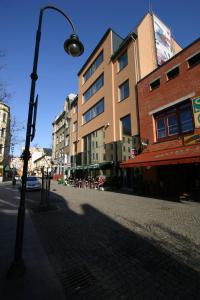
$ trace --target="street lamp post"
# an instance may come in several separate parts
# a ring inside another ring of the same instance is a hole
[[[65,17],[70,25],[72,29],[72,33],[69,38],[64,43],[64,48],[67,53],[72,56],[76,57],[81,55],[84,51],[84,47],[79,39],[74,26],[70,18],[61,10],[54,6],[44,6],[40,11],[38,26],[36,36],[35,49],[34,53],[33,68],[31,75],[31,85],[28,116],[26,133],[25,148],[23,154],[24,165],[23,166],[22,184],[21,191],[20,204],[18,210],[17,225],[16,232],[15,251],[14,260],[10,267],[8,271],[7,278],[16,278],[23,275],[25,272],[25,266],[24,261],[22,256],[23,248],[24,223],[25,217],[25,199],[26,187],[27,175],[28,161],[30,157],[30,143],[33,139],[35,134],[35,128],[36,114],[38,95],[35,101],[35,90],[36,82],[38,78],[37,71],[41,33],[43,14],[45,10],[50,9],[57,11]]]

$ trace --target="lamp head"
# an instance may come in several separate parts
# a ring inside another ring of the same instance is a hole
[[[76,57],[81,56],[84,51],[84,47],[80,40],[79,39],[78,34],[77,36],[74,32],[73,34],[71,34],[70,38],[65,41],[64,44],[64,48],[67,53],[72,56]]]

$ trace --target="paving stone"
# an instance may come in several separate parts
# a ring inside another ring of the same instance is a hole
[[[200,203],[190,202],[169,202],[169,201],[111,192],[101,192],[94,190],[77,189],[52,183],[51,203],[59,209],[52,211],[40,212],[33,208],[33,203],[36,208],[39,202],[37,193],[32,194],[33,201],[30,208],[32,218],[45,250],[54,269],[65,289],[67,299],[115,299],[196,299],[200,298],[199,288],[200,284],[199,264],[200,258],[200,235],[199,231],[200,217]],[[70,283],[74,288],[70,288]]]

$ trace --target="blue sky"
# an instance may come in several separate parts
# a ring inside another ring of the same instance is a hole
[[[63,43],[69,36],[71,32],[71,28],[63,16],[54,11],[46,11],[43,20],[42,34],[38,70],[38,79],[35,92],[39,94],[39,101],[36,132],[36,136],[32,144],[33,145],[37,144],[42,147],[51,147],[52,121],[57,114],[62,111],[65,98],[68,93],[77,93],[78,89],[77,73],[107,29],[110,27],[123,37],[133,30],[148,10],[149,4],[149,0],[123,0],[122,2],[114,0],[103,0],[99,1],[85,0],[71,0],[66,1],[62,0],[53,1],[33,0],[1,0],[0,5],[0,49],[5,51],[6,56],[1,60],[0,64],[6,64],[5,68],[0,73],[0,80],[6,84],[8,90],[12,96],[10,100],[11,112],[21,124],[23,121],[26,127],[30,87],[30,75],[32,71],[33,56],[35,41],[35,37],[39,13],[40,8],[48,4],[55,5],[64,11],[74,22],[77,32],[85,47],[85,52],[80,58],[74,58],[67,56],[63,49]],[[189,44],[200,36],[199,16],[200,8],[200,0],[176,0],[160,1],[152,0],[152,8],[154,12],[172,31],[173,37],[184,47]],[[15,154],[20,153],[22,145],[15,146]],[[22,133],[20,137],[24,138],[25,133]]]

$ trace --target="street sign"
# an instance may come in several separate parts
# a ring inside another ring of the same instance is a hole
[[[200,97],[196,97],[198,98],[194,98],[192,99],[192,103],[194,118],[195,128],[200,128]]]

